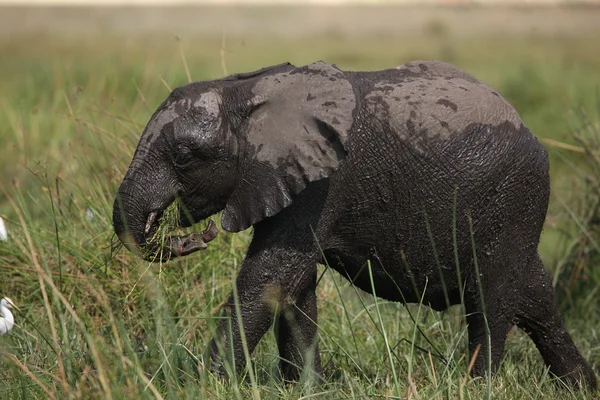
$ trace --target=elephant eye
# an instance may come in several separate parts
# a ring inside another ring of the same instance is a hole
[[[175,164],[179,166],[184,166],[188,164],[192,161],[193,157],[192,158],[192,153],[189,147],[184,145],[178,145],[175,150],[174,159]]]

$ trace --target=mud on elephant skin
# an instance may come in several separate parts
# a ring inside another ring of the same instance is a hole
[[[128,248],[157,251],[151,240],[165,209],[177,198],[185,206],[180,219],[188,226],[222,210],[222,228],[233,233],[254,226],[253,237],[236,282],[240,316],[231,296],[223,312],[233,318],[223,322],[210,346],[211,368],[219,373],[227,361],[239,369],[246,365],[238,321],[242,320],[247,347],[251,352],[275,319],[283,378],[295,380],[308,362],[316,372],[322,371],[317,347],[316,264],[327,258],[328,264],[361,289],[372,293],[366,262],[370,259],[376,295],[394,301],[416,302],[421,299],[438,311],[464,301],[467,314],[470,353],[482,346],[472,371],[475,376],[485,374],[488,350],[482,302],[490,324],[492,370],[499,368],[507,333],[514,324],[528,332],[552,372],[570,382],[596,387],[596,377],[574,344],[557,309],[552,282],[541,261],[537,249],[549,199],[549,167],[547,153],[521,121],[516,111],[494,90],[450,64],[434,61],[416,61],[386,71],[351,72],[320,62],[298,68],[288,63],[212,81],[197,82],[175,89],[152,116],[141,137],[130,166],[119,189],[113,215],[115,231]],[[166,243],[177,244],[171,254],[186,254],[207,246],[175,237]],[[472,243],[477,251],[479,275],[476,271]]]

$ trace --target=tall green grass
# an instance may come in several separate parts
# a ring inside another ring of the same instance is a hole
[[[597,224],[599,131],[593,87],[600,84],[597,39],[507,39],[491,38],[457,42],[437,35],[399,44],[395,37],[272,39],[229,37],[226,51],[221,51],[221,43],[193,37],[182,42],[155,37],[125,41],[109,37],[102,39],[20,38],[0,45],[0,134],[4,146],[0,147],[0,212],[8,222],[9,241],[0,243],[0,295],[9,295],[23,310],[16,314],[17,325],[10,335],[0,337],[0,398],[312,398],[484,398],[489,392],[493,398],[584,398],[590,394],[560,386],[548,374],[536,349],[524,334],[511,334],[501,371],[490,381],[470,378],[466,328],[459,308],[439,314],[420,304],[403,306],[366,295],[326,267],[318,284],[320,349],[326,374],[320,385],[308,379],[293,387],[281,382],[277,369],[279,361],[273,335],[269,332],[257,348],[245,373],[230,382],[195,372],[218,321],[218,310],[229,293],[250,236],[248,232],[232,236],[222,231],[206,251],[167,263],[150,264],[118,248],[111,227],[112,202],[145,122],[171,88],[188,82],[186,64],[193,80],[222,77],[224,64],[230,74],[288,60],[299,65],[322,59],[348,69],[383,69],[412,59],[441,58],[459,65],[495,87],[513,102],[534,134],[586,147],[586,158],[564,150],[552,150],[554,197],[542,246],[545,264],[553,270],[567,324],[585,358],[600,363],[599,269],[594,267],[600,241]],[[586,110],[588,117],[569,119],[569,110]]]

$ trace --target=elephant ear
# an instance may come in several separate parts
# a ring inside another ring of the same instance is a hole
[[[329,177],[337,168],[346,154],[345,146],[353,121],[356,99],[352,85],[337,67],[320,62],[274,74],[259,77],[251,82],[250,98],[246,107],[250,111],[245,130],[246,155],[242,155],[245,166],[239,184],[226,204],[222,220],[223,228],[229,231],[243,230],[267,217],[273,216],[292,203],[293,196],[303,190],[309,182]]]

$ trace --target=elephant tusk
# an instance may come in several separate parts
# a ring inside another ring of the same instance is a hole
[[[214,239],[218,234],[218,229],[215,223],[211,220],[209,220],[209,223],[206,229],[200,233],[201,238],[203,242],[207,243]]]
[[[154,211],[149,214],[146,222],[145,229],[144,231],[147,236],[155,222],[158,215],[158,211]]]

